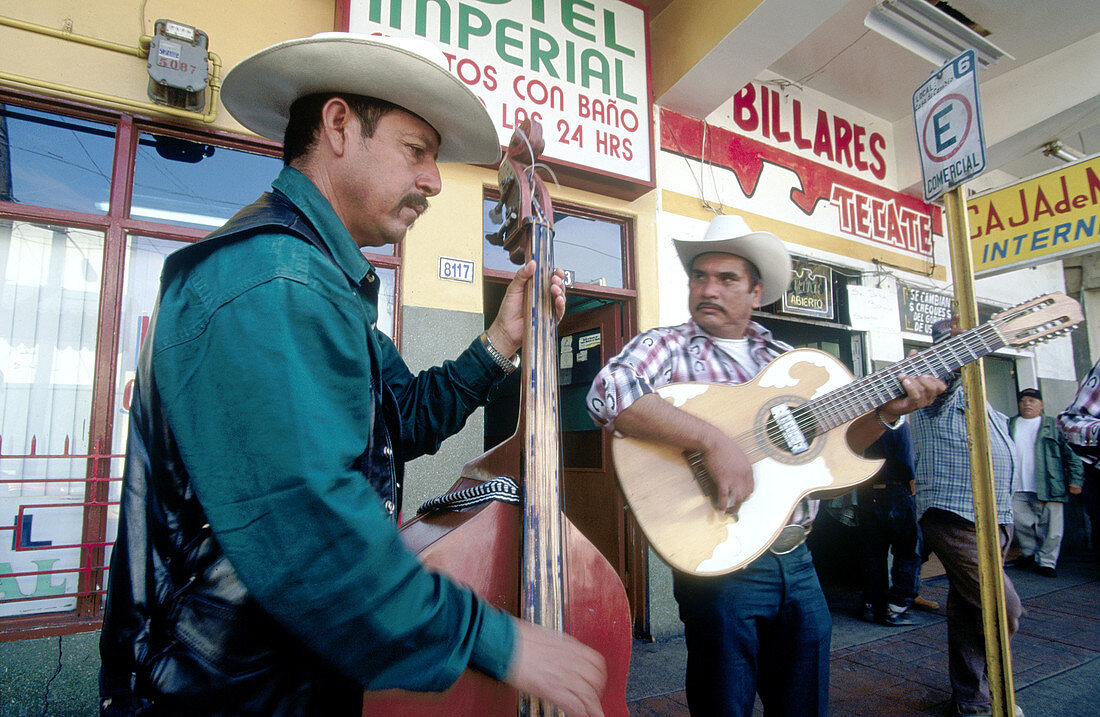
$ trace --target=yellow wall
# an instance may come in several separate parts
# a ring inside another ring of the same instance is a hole
[[[430,207],[409,232],[404,245],[403,304],[411,306],[478,312],[482,310],[481,254],[482,248],[482,199],[485,186],[496,186],[496,173],[487,169],[465,165],[442,165],[443,191],[430,201]],[[631,203],[564,187],[558,188],[551,185],[552,200],[570,202],[632,218],[636,227],[636,245],[637,283],[639,287],[656,287],[656,269],[655,192],[650,192]],[[468,284],[438,279],[439,256],[474,261],[477,269],[474,284]],[[640,291],[639,303],[649,302],[652,317],[656,317],[656,290]]]
[[[142,34],[150,34],[157,19],[169,19],[197,27],[209,36],[208,50],[222,58],[222,76],[241,59],[278,41],[333,30],[335,0],[235,0],[226,3],[207,0],[146,0],[143,10],[141,0],[34,0],[0,0],[0,16],[136,48]],[[443,165],[444,190],[410,233],[405,244],[401,299],[405,305],[475,312],[482,312],[481,268],[483,187],[496,184],[495,172],[475,166]],[[66,85],[85,90],[147,103],[148,76],[144,59],[0,25],[0,72]],[[656,287],[655,254],[655,200],[653,192],[631,203],[576,190],[552,188],[552,197],[636,218],[638,286]],[[220,105],[214,122],[205,125],[198,115],[183,120],[158,115],[155,110],[138,114],[202,130],[211,129],[248,134]],[[465,284],[438,279],[438,258],[442,255],[476,262],[475,283]],[[642,314],[656,318],[656,289],[642,293]],[[42,89],[5,82],[5,86],[42,94]],[[68,95],[89,105],[98,102]]]
[[[209,36],[208,50],[222,58],[222,75],[242,58],[277,41],[333,30],[334,0],[285,0],[276,3],[263,0],[233,0],[225,3],[208,0],[148,0],[143,4],[141,0],[33,0],[0,0],[0,16],[137,48],[141,35],[151,33],[156,19],[169,19],[197,27]],[[144,59],[75,43],[0,25],[0,71],[147,103],[148,76]],[[242,128],[219,106],[215,122],[205,126],[199,117],[181,123],[242,133]],[[23,87],[29,91],[42,92],[36,88]]]
[[[763,0],[672,0],[650,23],[651,66],[653,94],[657,99],[678,81],[761,4]]]

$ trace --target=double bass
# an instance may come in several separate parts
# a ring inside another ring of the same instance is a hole
[[[562,513],[562,468],[558,403],[558,353],[556,324],[550,287],[553,270],[553,212],[548,190],[536,170],[543,143],[540,124],[526,119],[515,131],[498,172],[503,223],[500,240],[513,262],[520,265],[534,258],[537,267],[526,292],[525,314],[528,318],[522,353],[522,395],[519,424],[512,437],[466,465],[448,495],[468,495],[500,479],[523,486],[519,505],[494,499],[462,510],[442,510],[419,515],[401,526],[401,537],[427,567],[440,572],[469,587],[493,605],[529,621],[567,633],[601,653],[607,663],[607,682],[601,704],[606,717],[626,717],[625,690],[631,643],[631,622],[625,590],[615,569]],[[508,717],[561,714],[557,708],[469,668],[447,692],[415,693],[402,691],[366,692],[363,715]]]

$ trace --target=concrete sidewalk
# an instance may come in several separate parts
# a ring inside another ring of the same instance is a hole
[[[860,602],[857,588],[825,586],[834,621],[831,667],[830,714],[839,717],[878,717],[953,714],[947,670],[946,577],[941,576],[923,581],[922,595],[941,604],[936,612],[912,611],[919,624],[906,627],[888,627],[867,623],[855,617]],[[1057,578],[1047,578],[1026,570],[1007,569],[1026,608],[1019,631],[1012,641],[1012,663],[1017,703],[1028,717],[1100,715],[1100,563],[1095,556],[1064,557],[1059,563]],[[682,717],[688,714],[682,685],[687,656],[682,635],[652,643],[635,640],[627,691],[630,714],[636,717]],[[761,714],[758,700],[756,714]]]

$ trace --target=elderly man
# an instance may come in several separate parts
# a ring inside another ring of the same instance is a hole
[[[791,280],[790,257],[779,238],[768,232],[752,232],[740,216],[718,216],[712,220],[702,240],[675,240],[676,248],[688,277],[690,321],[677,326],[653,329],[636,336],[596,377],[588,397],[589,409],[597,423],[631,437],[663,442],[702,455],[717,488],[717,504],[734,512],[754,489],[753,467],[740,446],[719,428],[664,401],[653,391],[664,384],[679,381],[702,381],[731,384],[745,383],[789,347],[751,319],[753,310],[779,299]],[[792,549],[775,547],[739,571],[714,578],[674,573],[674,589],[688,645],[687,694],[690,710],[697,715],[752,715],[755,693],[759,692],[766,715],[825,715],[828,702],[828,674],[831,616],[804,541]],[[906,395],[851,423],[847,439],[853,451],[862,452],[887,428],[899,426],[901,416],[931,401],[945,386],[933,377],[902,377]],[[816,512],[816,501],[805,501],[796,507],[788,523],[808,528]]]
[[[424,42],[331,33],[275,45],[241,62],[225,79],[222,97],[229,111],[247,127],[266,137],[284,139],[284,168],[267,193],[206,239],[167,258],[158,305],[139,362],[120,515],[102,636],[101,707],[106,714],[351,715],[361,712],[363,688],[446,689],[468,666],[556,704],[572,714],[597,715],[605,670],[598,654],[563,635],[516,620],[443,577],[428,571],[403,547],[395,527],[404,461],[436,450],[444,438],[458,431],[506,371],[521,341],[523,287],[534,265],[519,270],[491,327],[452,362],[413,376],[388,338],[375,329],[379,278],[359,249],[398,243],[442,185],[436,161],[491,163],[500,157],[496,133],[483,105],[446,67],[442,52]],[[565,309],[560,277],[552,289],[559,314]]]
[[[955,372],[948,379],[948,390],[929,406],[913,413],[910,418],[915,459],[917,513],[926,546],[941,560],[948,578],[949,589],[946,607],[949,649],[949,677],[957,715],[989,714],[991,699],[986,671],[976,525],[966,419],[966,396],[959,373]],[[987,404],[993,483],[1002,558],[1012,540],[1013,528],[1011,493],[1015,464],[1014,451],[1005,415]],[[1009,637],[1017,631],[1022,610],[1021,603],[1012,583],[1005,574],[1004,589]],[[933,325],[932,334],[934,343],[946,339],[959,330],[948,318]]]
[[[1064,506],[1070,494],[1081,494],[1083,472],[1081,461],[1057,430],[1054,418],[1042,415],[1044,405],[1041,392],[1035,388],[1025,388],[1018,393],[1018,415],[1009,420],[1009,430],[1014,442],[1018,459],[1012,506],[1016,541],[1021,550],[1014,567],[1021,568],[1034,567],[1037,573],[1046,577],[1056,577],[1056,567],[1064,531]]]

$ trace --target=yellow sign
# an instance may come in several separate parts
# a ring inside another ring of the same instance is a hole
[[[1042,263],[1064,256],[1100,248],[1100,157],[1094,157],[1004,188],[968,199],[967,206],[975,276],[989,275]]]

